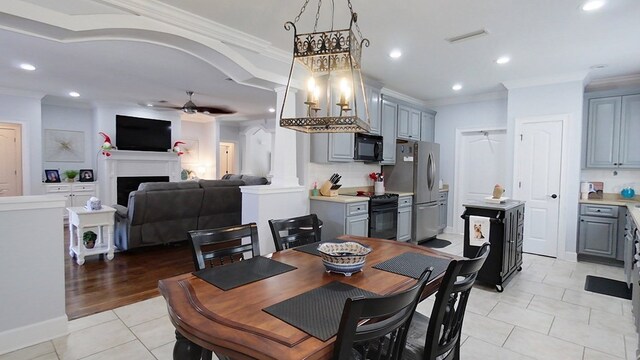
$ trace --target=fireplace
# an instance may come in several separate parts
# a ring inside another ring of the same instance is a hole
[[[117,177],[117,204],[127,207],[128,203],[128,197],[130,192],[137,190],[141,183],[150,182],[169,182],[169,176],[148,176],[140,177]]]
[[[137,190],[139,183],[143,182],[158,181],[180,181],[180,158],[174,152],[154,152],[136,151],[114,150],[109,157],[99,157],[97,179],[100,187],[99,196],[104,204],[119,204],[125,206],[127,205],[129,191]],[[134,183],[127,185],[128,189],[120,188],[121,178],[129,179],[134,178],[143,179]]]

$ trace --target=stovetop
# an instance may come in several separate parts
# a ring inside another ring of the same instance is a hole
[[[386,193],[382,195],[376,195],[372,192],[360,192],[356,193],[345,193],[340,195],[349,196],[355,196],[364,197],[372,199],[387,199],[398,198],[398,194],[388,193]]]

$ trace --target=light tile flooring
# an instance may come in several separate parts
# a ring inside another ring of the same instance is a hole
[[[623,272],[621,268],[585,263],[574,263],[525,254],[523,270],[505,288],[504,293],[497,293],[493,288],[480,285],[474,286],[468,305],[464,323],[461,356],[462,360],[513,359],[552,359],[571,360],[635,359],[638,338],[632,320],[630,301],[583,291],[586,274],[592,274],[622,280]],[[0,360],[113,359],[171,359],[174,342],[174,329],[168,318],[165,302],[161,296],[152,299],[71,321],[69,335],[0,356]],[[462,240],[460,236],[446,234],[441,237],[452,241],[451,245],[441,250],[462,256]],[[428,315],[434,300],[430,298],[419,304],[418,310]]]

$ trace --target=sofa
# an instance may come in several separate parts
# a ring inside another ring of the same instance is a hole
[[[240,186],[246,185],[245,180],[227,180],[207,180],[176,182],[153,182],[140,184],[138,190],[133,191],[129,194],[127,207],[119,205],[112,205],[116,208],[115,219],[115,244],[121,251],[141,247],[188,240],[188,230],[215,228],[240,224],[242,211],[242,196]],[[267,183],[265,179],[261,181]]]
[[[270,183],[267,178],[260,176],[248,175],[230,174],[226,174],[220,179],[225,180],[240,180],[244,181],[245,185],[249,186],[250,185],[266,185]]]

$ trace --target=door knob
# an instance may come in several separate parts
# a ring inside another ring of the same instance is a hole
[[[555,199],[559,196],[557,194],[553,194],[552,193],[551,198]]]

